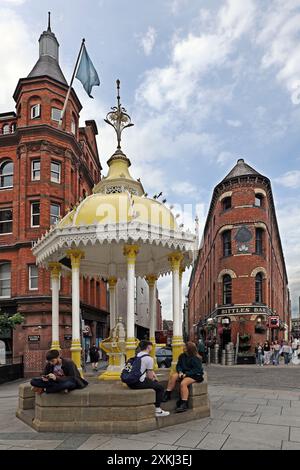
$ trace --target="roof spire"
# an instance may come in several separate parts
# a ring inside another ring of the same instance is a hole
[[[120,97],[120,80],[118,79],[116,80],[117,88],[117,105],[111,108],[112,111],[108,113],[104,121],[110,125],[115,129],[117,136],[117,150],[121,152],[121,134],[125,128],[130,127],[134,125],[131,121],[130,117],[127,113],[125,108],[121,106]]]
[[[47,31],[51,32],[51,13],[49,10],[48,15],[48,27]]]

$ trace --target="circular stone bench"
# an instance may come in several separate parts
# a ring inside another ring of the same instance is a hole
[[[91,382],[85,389],[72,391],[68,394],[63,393],[35,395],[31,390],[30,384],[21,384],[19,388],[19,406],[15,415],[36,430],[51,432],[112,433],[121,433],[132,434],[156,429],[210,416],[210,406],[207,391],[207,381],[205,376],[205,382],[190,385],[189,410],[183,413],[174,413],[178,396],[178,389],[174,391],[172,400],[163,404],[163,409],[171,411],[170,416],[155,418],[155,392],[151,390],[132,390],[120,382]],[[160,381],[166,386],[167,378],[166,369],[163,373],[159,374]]]

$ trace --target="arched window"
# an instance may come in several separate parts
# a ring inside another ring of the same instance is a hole
[[[223,210],[225,211],[231,208],[232,207],[232,203],[230,195],[229,197],[225,197],[222,201]]]
[[[256,232],[255,247],[256,254],[261,255],[263,254],[263,240],[264,230],[261,228],[256,228]]]
[[[2,129],[2,133],[3,135],[11,133],[10,132],[10,128],[9,124],[5,124]]]
[[[6,160],[0,164],[0,188],[6,188],[13,187],[13,162],[9,160]]]
[[[229,256],[232,254],[231,243],[231,231],[229,230],[227,230],[222,233],[223,247],[223,256]]]
[[[227,305],[232,304],[232,279],[230,275],[226,274],[223,278],[223,305]]]
[[[11,267],[10,263],[4,263],[0,264],[0,298],[3,297],[10,297],[11,295]]]
[[[264,196],[261,194],[259,193],[255,195],[255,206],[258,207],[263,207],[263,202]]]
[[[255,302],[258,303],[262,303],[263,301],[263,277],[262,273],[258,273],[255,278]]]

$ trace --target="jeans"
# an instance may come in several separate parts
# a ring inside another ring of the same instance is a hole
[[[288,365],[290,361],[290,353],[286,352],[283,353],[284,357],[284,361],[285,365]]]
[[[260,366],[263,365],[264,361],[264,357],[262,353],[260,351],[257,356],[257,361]]]
[[[156,395],[155,405],[157,408],[160,407],[163,398],[164,392],[164,387],[158,381],[154,381],[146,377],[144,381],[145,382],[137,382],[136,384],[128,385],[130,389],[152,389],[155,391]]]
[[[42,378],[38,377],[39,378],[33,378],[30,382],[32,386],[41,388],[46,389],[46,393],[56,393],[66,389],[70,391],[76,389],[77,387],[75,378],[71,377],[61,381],[55,381],[50,379],[49,381],[43,381]]]
[[[278,351],[274,351],[273,356],[273,361],[274,365],[279,365],[279,349]]]
[[[265,364],[268,364],[266,365],[270,364],[271,352],[272,351],[264,351],[264,358]]]

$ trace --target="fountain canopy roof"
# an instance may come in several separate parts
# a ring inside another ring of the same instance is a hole
[[[80,268],[83,275],[93,276],[126,278],[127,261],[124,255],[124,245],[135,245],[138,252],[136,260],[136,275],[141,277],[152,274],[161,275],[171,271],[169,257],[172,253],[177,252],[181,254],[181,264],[183,268],[192,264],[197,246],[197,236],[188,231],[184,231],[176,224],[176,218],[170,208],[156,198],[148,198],[144,191],[141,181],[133,179],[129,171],[130,161],[120,148],[121,134],[124,129],[133,125],[125,109],[121,107],[119,96],[119,81],[117,81],[118,89],[118,106],[111,109],[105,121],[114,127],[117,134],[118,144],[117,150],[108,161],[109,173],[94,187],[93,194],[86,197],[74,207],[34,245],[33,252],[37,259],[38,264],[47,267],[50,262],[60,262],[66,270],[70,269],[70,260],[68,256],[68,250],[73,248],[80,249],[84,253]]]

